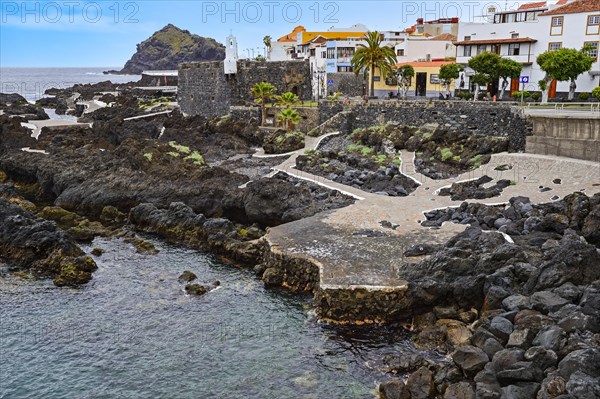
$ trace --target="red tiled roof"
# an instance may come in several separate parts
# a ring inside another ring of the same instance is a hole
[[[532,43],[537,42],[537,39],[527,37],[522,38],[508,39],[500,39],[478,40],[473,40],[454,42],[455,45],[467,45],[488,44],[501,44],[524,43]]]
[[[561,6],[543,13],[540,15],[557,15],[577,13],[594,12],[600,13],[600,0],[575,0],[573,1]]]
[[[537,2],[524,4],[519,7],[518,10],[523,10],[532,9],[541,8],[546,6],[546,1],[540,1],[542,2]]]

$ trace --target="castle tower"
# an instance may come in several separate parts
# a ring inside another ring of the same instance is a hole
[[[236,37],[230,34],[227,38],[226,43],[226,56],[224,62],[224,72],[226,75],[231,74],[236,74],[237,72],[238,51],[237,46],[237,41]]]

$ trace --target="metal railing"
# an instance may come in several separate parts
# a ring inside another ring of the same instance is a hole
[[[554,105],[554,111],[564,111],[566,106],[568,110],[590,110],[590,112],[595,113],[597,112],[600,113],[600,102],[564,102],[560,103],[544,103],[546,104],[538,103],[527,103],[527,108],[549,108]]]

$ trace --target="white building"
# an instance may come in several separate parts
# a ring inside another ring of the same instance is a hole
[[[580,75],[576,82],[578,92],[589,92],[600,84],[600,65],[598,61],[598,48],[600,44],[600,0],[558,0],[560,1],[524,4],[515,10],[496,12],[489,15],[487,23],[459,23],[458,39],[455,43],[457,54],[457,63],[466,64],[470,58],[484,51],[490,51],[519,62],[523,64],[522,76],[529,76],[529,81],[524,88],[529,91],[539,91],[538,82],[544,78],[545,74],[536,63],[537,56],[549,50],[555,50],[562,47],[580,49],[586,44],[595,47],[596,51],[591,54],[596,60],[590,72]],[[569,82],[552,82],[549,92],[550,98],[558,96],[565,97],[569,90]],[[471,86],[469,78],[474,72],[468,68],[464,75],[465,89]],[[522,89],[517,79],[513,79],[510,88],[511,92]],[[487,89],[493,93],[497,91],[497,81]],[[461,86],[460,79],[457,83],[457,89]]]

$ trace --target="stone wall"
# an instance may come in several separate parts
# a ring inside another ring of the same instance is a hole
[[[348,72],[340,72],[336,73],[327,73],[327,81],[334,81],[332,86],[327,85],[326,90],[328,95],[332,92],[340,92],[344,96],[350,97],[361,96],[363,95],[363,76]]]
[[[216,61],[212,62],[199,62],[180,64],[179,68],[178,101],[182,111],[186,114],[193,115],[202,115],[207,117],[224,115],[229,113],[230,99],[232,94],[230,85],[231,79],[225,76],[222,61]]]
[[[347,134],[358,128],[365,128],[375,125],[380,125],[390,122],[394,122],[406,125],[420,126],[427,123],[437,123],[451,131],[471,132],[475,134],[509,137],[511,150],[523,150],[525,146],[525,136],[531,132],[532,128],[530,121],[520,113],[518,109],[507,104],[458,101],[379,101],[366,104],[352,104],[348,118],[335,127],[331,127],[332,130],[339,130]],[[323,102],[320,106],[322,121],[329,119],[342,110],[342,105],[330,102]]]
[[[293,61],[267,62],[245,61],[238,61],[238,72],[235,76],[235,84],[232,88],[232,105],[242,105],[254,101],[250,91],[255,84],[262,81],[269,82],[277,88],[277,93],[293,92],[299,96],[301,100],[308,101],[312,99],[312,87],[309,60]]]
[[[560,156],[591,161],[600,162],[600,116],[589,113],[582,113],[582,116],[574,115],[567,116],[561,115],[544,115],[542,116],[532,115],[531,118],[533,122],[533,135],[527,138],[526,152],[544,155]]]
[[[234,75],[224,75],[223,61],[187,63],[179,66],[178,100],[183,112],[190,115],[217,116],[228,114],[230,106],[250,105],[254,100],[249,90],[258,82],[265,81],[274,85],[279,93],[290,91],[295,93],[303,100],[310,100],[312,96],[310,67],[307,60],[299,61],[265,62],[249,61],[238,61],[238,73]]]

